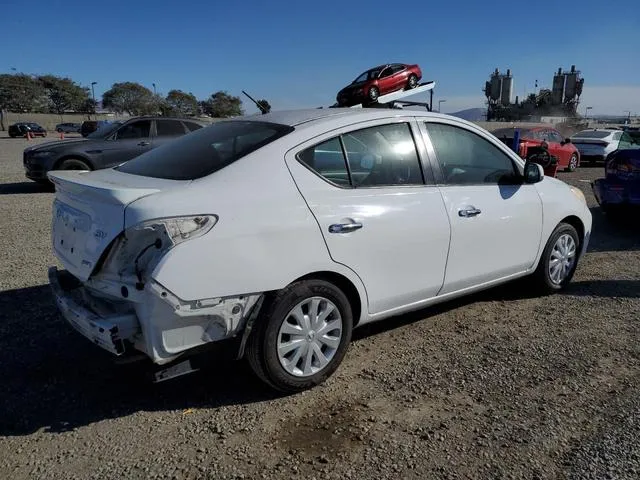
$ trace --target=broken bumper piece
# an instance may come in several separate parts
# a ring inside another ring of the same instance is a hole
[[[48,272],[50,284],[58,307],[64,318],[70,323],[73,328],[94,343],[115,355],[121,355],[126,352],[124,340],[135,334],[140,330],[137,318],[134,312],[126,314],[118,313],[110,315],[99,315],[95,313],[82,301],[82,296],[77,294],[82,287],[80,283],[66,271],[60,271],[55,267],[51,267]]]

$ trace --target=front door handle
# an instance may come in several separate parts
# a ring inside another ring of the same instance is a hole
[[[150,142],[146,141],[142,141],[137,144],[139,146],[146,146],[150,145]]]
[[[329,233],[348,233],[359,229],[363,227],[362,223],[356,222],[350,222],[352,223],[335,224],[329,225]]]
[[[468,208],[460,209],[458,212],[459,216],[467,218],[468,217],[473,217],[479,215],[481,212],[481,210],[474,207],[466,207]]]

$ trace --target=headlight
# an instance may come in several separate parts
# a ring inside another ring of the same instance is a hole
[[[35,158],[47,158],[54,155],[56,153],[52,151],[36,151],[31,155]]]
[[[154,219],[143,222],[127,229],[117,241],[105,262],[105,268],[117,272],[119,276],[136,275],[139,282],[143,282],[143,273],[151,271],[158,262],[170,249],[179,244],[204,235],[211,230],[217,222],[217,217],[213,215],[197,215]]]
[[[574,195],[578,198],[586,205],[586,199],[582,190],[576,187],[571,186],[570,189]]]

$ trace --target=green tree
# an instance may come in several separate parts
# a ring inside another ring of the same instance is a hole
[[[25,74],[0,74],[0,109],[21,113],[42,111],[43,106],[44,90],[42,86],[36,79],[29,75]]]
[[[118,113],[127,113],[134,116],[141,115],[156,114],[160,108],[159,98],[149,89],[135,82],[122,82],[120,83],[114,83],[110,89],[103,94],[103,107],[111,109]]]
[[[198,114],[198,102],[195,96],[191,93],[187,93],[181,90],[174,90],[169,91],[165,100],[165,109],[163,114],[167,115],[184,116],[190,116]]]
[[[47,103],[47,108],[50,113],[62,114],[66,111],[81,111],[86,102],[89,98],[89,89],[79,85],[69,78],[57,77],[53,75],[38,76],[38,81],[42,86],[46,95]]]
[[[269,113],[271,110],[271,106],[267,100],[263,99],[257,101],[258,105],[258,107],[261,111],[263,113]]]
[[[230,95],[224,91],[218,91],[210,96],[207,100],[200,102],[200,106],[204,114],[216,118],[223,118],[242,115],[243,114],[241,98]]]

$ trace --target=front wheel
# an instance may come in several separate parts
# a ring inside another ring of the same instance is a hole
[[[368,99],[372,102],[378,101],[377,100],[379,96],[379,89],[376,87],[374,86],[370,88],[368,94]]]
[[[58,170],[92,170],[84,161],[77,159],[66,159],[59,164],[55,169]]]
[[[323,383],[338,367],[345,355],[350,342],[353,323],[351,307],[345,294],[331,283],[321,280],[306,280],[297,282],[282,290],[266,302],[261,313],[257,319],[255,329],[249,338],[246,355],[250,366],[257,376],[266,383],[277,390],[288,393],[299,392]]]
[[[415,74],[411,74],[409,77],[407,85],[407,89],[413,89],[417,87],[418,83],[418,79],[416,75]]]
[[[533,275],[533,280],[537,288],[544,293],[553,293],[563,289],[569,284],[576,270],[580,245],[580,240],[577,231],[572,225],[565,223],[560,223],[552,233],[546,245],[541,257],[537,268]]]
[[[577,154],[574,153],[570,158],[566,171],[571,172],[575,171],[578,166],[578,159]]]

